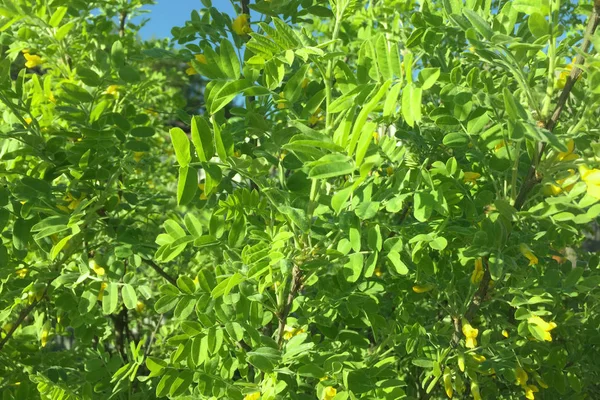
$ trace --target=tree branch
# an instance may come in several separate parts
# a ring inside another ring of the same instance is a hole
[[[552,115],[546,122],[541,124],[549,131],[552,132],[559,120],[561,114],[571,93],[572,89],[582,72],[579,66],[584,63],[584,54],[588,52],[591,44],[590,38],[593,36],[600,22],[600,0],[594,0],[594,7],[583,36],[583,41],[581,47],[581,52],[576,56],[573,67],[558,100],[557,104]],[[514,207],[519,211],[526,201],[528,195],[532,188],[541,181],[541,177],[537,169],[547,144],[541,141],[538,145],[537,153],[534,157],[530,166],[525,180],[515,200]]]
[[[164,278],[170,283],[175,286],[177,286],[177,282],[176,279],[171,276],[167,273],[157,264],[153,261],[142,257],[142,260],[150,266],[160,275]]]
[[[119,28],[119,35],[121,38],[124,37],[125,31],[125,27],[127,16],[128,15],[127,11],[123,11],[120,13]]]
[[[0,342],[0,352],[4,346],[12,336],[16,330],[27,317],[31,312],[37,305],[40,302],[34,299],[34,301],[20,312],[19,316],[6,335]]]
[[[279,322],[277,344],[281,347],[283,340],[284,332],[288,316],[292,306],[293,301],[301,287],[302,283],[302,279],[301,272],[298,266],[294,265],[292,272],[292,278],[291,287],[285,304],[283,308],[278,316]]]

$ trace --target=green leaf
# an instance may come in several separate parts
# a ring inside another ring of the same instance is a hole
[[[181,291],[188,294],[192,294],[196,291],[196,287],[195,284],[192,279],[187,276],[183,275],[181,275],[177,280],[177,285]]]
[[[366,220],[374,217],[377,213],[379,209],[380,202],[370,201],[366,201],[361,203],[356,207],[355,214],[362,220]]]
[[[154,308],[157,313],[163,314],[169,311],[174,308],[177,304],[179,300],[178,296],[168,295],[164,295],[155,302]]]
[[[353,186],[350,186],[343,189],[336,191],[333,195],[331,199],[331,206],[337,215],[340,213],[341,209],[348,199],[350,195],[353,191]]]
[[[141,76],[139,72],[131,66],[129,65],[125,65],[120,68],[119,69],[119,77],[124,81],[128,83],[135,83],[140,81],[141,80]]]
[[[426,90],[432,87],[438,79],[440,75],[440,68],[425,68],[419,72],[418,78],[421,83],[421,89]]]
[[[345,175],[352,174],[355,169],[351,158],[344,155],[337,154],[325,155],[315,162],[311,164],[315,165],[309,170],[308,177],[314,179],[325,179]]]
[[[280,206],[279,211],[285,215],[299,228],[304,232],[308,232],[309,228],[309,224],[308,223],[306,214],[304,210],[297,208],[286,206]]]
[[[391,262],[396,272],[401,275],[405,275],[409,272],[407,267],[403,261],[402,261],[399,253],[395,251],[390,251],[387,255],[388,260]]]
[[[111,48],[111,61],[114,66],[118,68],[122,67],[125,63],[125,56],[124,49],[122,43],[118,40],[113,43],[113,44]]]
[[[121,289],[121,294],[123,301],[124,304],[127,309],[132,309],[136,308],[137,304],[137,295],[133,287],[129,284],[124,284]]]
[[[170,133],[171,141],[173,145],[176,157],[180,167],[186,167],[191,162],[190,143],[188,138],[184,131],[179,128],[171,128]]]
[[[464,148],[470,143],[470,139],[469,135],[463,132],[451,132],[444,136],[442,141],[444,145],[453,148]]]
[[[376,251],[381,251],[383,243],[381,232],[379,224],[372,228],[368,230],[368,245],[371,250]]]
[[[150,137],[154,135],[155,131],[153,127],[147,126],[141,126],[133,128],[130,132],[130,134],[135,137],[142,137],[142,138],[146,137]]]
[[[541,37],[546,35],[550,33],[549,23],[543,15],[538,12],[535,12],[529,15],[528,22],[528,27],[531,33],[536,37]]]
[[[214,118],[212,118],[213,124],[214,141],[217,154],[221,161],[226,161],[229,156],[233,154],[233,140],[227,132],[222,132],[220,127]]]
[[[447,246],[448,242],[444,237],[437,237],[437,238],[429,242],[429,245],[432,249],[440,251],[444,250]]]
[[[177,188],[177,204],[181,206],[182,205],[186,205],[192,201],[195,197],[198,189],[198,173],[196,169],[189,166],[179,167],[179,172]]]
[[[350,142],[348,146],[348,155],[351,156],[354,154],[356,146],[359,140],[361,133],[369,115],[378,105],[380,101],[386,93],[392,81],[388,81],[384,82],[374,95],[371,98],[363,107],[360,112],[353,126]],[[357,158],[357,164],[360,164]],[[362,162],[362,156],[360,161]]]
[[[225,279],[215,286],[211,293],[211,298],[215,299],[228,294],[231,290],[246,279],[242,274],[236,272],[235,274]]]
[[[436,203],[434,196],[430,193],[424,192],[419,192],[414,194],[414,217],[420,222],[424,222],[428,220],[432,213],[434,206]]]
[[[210,160],[214,154],[214,149],[212,131],[209,123],[203,116],[195,116],[192,118],[191,131],[191,139],[197,153],[199,160],[205,162]]]
[[[60,24],[66,13],[68,9],[67,7],[61,6],[62,7],[58,7],[52,15],[49,22],[49,25],[53,27],[58,27]]]
[[[104,314],[110,314],[114,313],[118,305],[118,285],[114,282],[109,283],[104,292],[102,300],[102,308]]]
[[[373,134],[377,127],[377,123],[368,121],[364,125],[357,145],[356,156],[356,162],[357,166],[361,165],[365,157],[369,147],[373,139]]]
[[[376,43],[375,50],[376,48],[377,61],[381,75],[382,75],[384,80],[393,80],[393,73],[391,67],[390,53],[388,47],[388,42],[383,34],[382,34],[377,37]]]
[[[362,254],[358,253],[354,253],[349,255],[349,261],[344,266],[343,272],[345,277],[348,282],[352,283],[356,282],[359,278],[362,272],[364,259]]]
[[[466,17],[472,25],[482,36],[488,40],[490,40],[494,34],[494,32],[490,25],[476,12],[472,10],[466,8],[462,10]]]
[[[398,99],[400,92],[402,88],[402,84],[397,82],[390,90],[384,104],[383,113],[384,117],[390,116],[395,114],[398,106]]]
[[[173,369],[167,369],[166,373],[162,377],[156,387],[156,396],[160,398],[160,397],[164,397],[168,394],[171,387],[177,378],[177,371]]]
[[[220,46],[220,55],[219,64],[222,70],[229,78],[234,79],[239,79],[240,75],[240,63],[234,48],[230,41],[227,39],[222,39]]]

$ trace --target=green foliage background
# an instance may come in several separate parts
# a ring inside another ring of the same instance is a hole
[[[598,25],[600,4],[554,0],[515,0],[509,1],[275,0],[236,4],[237,18],[222,14],[206,0],[183,27],[173,27],[174,40],[144,42],[137,37],[138,26],[130,21],[148,1],[6,0],[0,5],[0,232],[0,389],[5,399],[326,399],[388,399],[495,398],[592,399],[600,397],[598,347],[600,273],[598,255],[583,250],[584,233],[600,217],[600,149],[599,136],[600,74]]]

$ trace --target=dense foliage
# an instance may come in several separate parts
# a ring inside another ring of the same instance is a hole
[[[600,399],[599,329],[600,323],[600,259],[581,244],[600,217],[600,62],[596,53],[600,4],[554,0],[464,1],[336,0],[265,0],[235,4],[238,16],[225,15],[205,0],[184,26],[172,28],[173,41],[140,41],[140,8],[150,0],[5,0],[0,6],[0,319],[0,389],[4,399],[142,399],[167,397],[193,399],[439,399],[449,397],[482,399]]]

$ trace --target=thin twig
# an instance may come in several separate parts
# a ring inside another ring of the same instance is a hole
[[[34,298],[34,301],[20,312],[18,319],[14,322],[11,328],[6,335],[0,342],[0,352],[4,346],[12,336],[16,330],[27,317],[36,306],[40,302]]]
[[[489,268],[489,262],[487,257],[483,257],[483,261],[484,273],[480,282],[479,286],[471,300],[464,315],[464,320],[471,321],[481,306],[488,292],[491,279],[491,276]],[[460,341],[462,330],[462,318],[455,316],[453,317],[454,331],[452,339],[452,345],[456,347]]]
[[[150,266],[160,275],[172,284],[172,285],[177,286],[177,282],[176,279],[171,276],[163,270],[160,266],[150,259],[142,258],[142,260],[148,264]]]
[[[144,353],[144,361],[148,355],[149,355],[151,346],[160,327],[164,316],[164,314],[161,314],[159,319],[156,324],[155,328],[151,334]]]
[[[295,264],[292,271],[292,280],[291,285],[286,302],[283,308],[278,316],[279,320],[278,334],[278,338],[277,342],[280,348],[281,347],[283,340],[284,333],[288,315],[291,309],[293,301],[301,287],[302,283],[302,280],[300,268]]]

